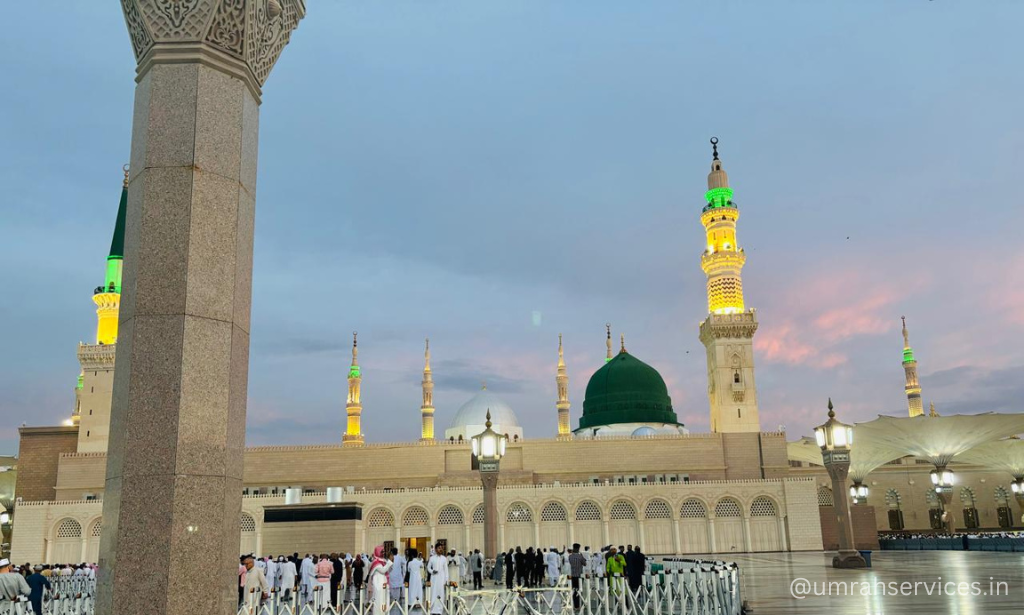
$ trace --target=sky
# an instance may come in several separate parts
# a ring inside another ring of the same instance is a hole
[[[925,398],[942,414],[1021,411],[1024,398],[1024,249],[1020,241],[1024,210],[1017,184],[1024,160],[1022,43],[1024,3],[924,1],[850,3],[621,1],[307,0],[308,13],[265,84],[261,113],[247,435],[249,445],[341,442],[352,331],[359,331],[364,431],[369,442],[408,441],[419,437],[423,339],[431,337],[438,434],[484,381],[516,410],[527,438],[555,435],[557,335],[564,334],[574,426],[579,420],[587,379],[604,362],[604,323],[625,336],[628,350],[663,374],[679,419],[695,432],[709,430],[706,367],[697,327],[707,313],[699,216],[711,160],[709,138],[715,136],[741,212],[737,238],[748,256],[743,278],[747,306],[758,308],[755,360],[762,429],[784,427],[792,440],[824,421],[829,396],[847,423],[906,413],[899,316],[907,315]],[[96,319],[90,293],[102,280],[130,138],[135,65],[118,3],[47,1],[5,6],[10,27],[0,41],[4,85],[0,99],[0,256],[8,278],[0,302],[7,351],[0,354],[0,453],[17,450],[17,426],[58,424],[73,410],[77,342],[93,340]]]

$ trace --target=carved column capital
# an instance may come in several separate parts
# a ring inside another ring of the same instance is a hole
[[[141,79],[154,64],[199,62],[242,79],[259,101],[262,86],[298,23],[305,15],[305,0],[120,0],[137,64],[137,81]]]

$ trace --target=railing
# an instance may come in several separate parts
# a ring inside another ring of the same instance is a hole
[[[403,587],[397,600],[393,600],[390,592],[383,604],[378,605],[365,591],[339,590],[332,602],[329,590],[323,587],[300,588],[297,592],[274,589],[265,597],[255,590],[247,594],[238,611],[238,615],[560,615],[704,615],[742,615],[743,607],[738,566],[720,561],[677,560],[664,563],[665,569],[644,576],[639,585],[631,586],[627,579],[617,574],[610,578],[587,576],[573,583],[563,575],[553,586],[489,590],[470,590],[454,587],[446,591],[441,603],[431,602],[431,589],[429,585],[413,595],[408,587]]]
[[[44,591],[41,606],[43,615],[93,615],[96,585],[95,579],[85,576],[61,576],[56,574],[49,579],[52,588]],[[0,615],[32,615],[34,611],[31,604],[25,596],[12,600],[6,596],[0,596]]]

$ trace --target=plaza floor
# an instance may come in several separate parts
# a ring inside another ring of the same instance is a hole
[[[931,551],[874,551],[872,555],[872,569],[840,570],[831,567],[832,553],[774,553],[734,555],[730,559],[740,563],[742,595],[753,609],[753,615],[785,614],[874,615],[908,614],[963,615],[1024,612],[1024,554],[985,552]],[[794,592],[806,595],[801,600],[794,596]]]

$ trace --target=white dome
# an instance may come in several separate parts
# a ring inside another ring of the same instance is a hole
[[[492,429],[499,433],[506,433],[511,437],[515,436],[522,437],[522,429],[514,412],[510,406],[493,393],[484,388],[460,407],[445,433],[445,438],[456,437],[470,438],[485,430],[488,410],[491,416]]]
[[[657,434],[657,431],[653,428],[647,425],[638,428],[632,432],[631,436],[652,436]]]

